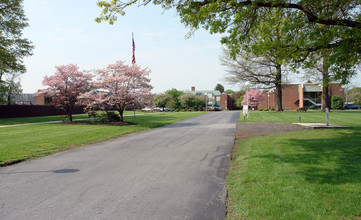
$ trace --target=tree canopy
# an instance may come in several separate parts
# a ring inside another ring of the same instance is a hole
[[[69,120],[72,121],[72,115],[73,109],[75,105],[78,101],[80,95],[90,89],[92,75],[80,70],[78,66],[73,64],[66,65],[56,66],[56,70],[54,75],[44,77],[43,84],[45,86],[47,86],[47,88],[39,91],[38,94],[46,94],[52,96],[52,101],[54,105],[61,105],[67,112],[69,116]]]
[[[172,96],[167,93],[164,93],[156,95],[153,97],[154,102],[153,100],[154,105],[158,107],[162,107],[163,109],[163,111],[166,106],[174,107],[173,106],[173,100]]]
[[[21,85],[20,80],[20,73],[15,73],[11,72],[11,74],[6,74],[3,81],[0,81],[0,103],[6,103],[9,105],[13,103],[13,99],[15,98],[22,93]]]
[[[247,100],[248,98],[248,103],[249,107],[256,108],[265,98],[261,93],[261,91],[256,89],[249,89],[251,90],[247,91],[243,98],[242,105],[246,105],[247,104]]]
[[[0,3],[0,81],[4,74],[14,72],[25,72],[25,67],[23,63],[22,59],[27,56],[32,55],[32,51],[33,47],[31,43],[28,39],[22,37],[22,32],[24,28],[28,26],[27,20],[24,14],[23,5],[22,7],[23,1],[21,0],[2,0]]]
[[[113,64],[109,64],[106,68],[97,70],[97,78],[93,84],[94,90],[88,92],[82,95],[82,99],[87,102],[87,108],[90,109],[101,106],[109,106],[115,108],[119,113],[120,117],[119,121],[123,121],[123,113],[127,105],[134,105],[137,99],[141,99],[145,100],[151,97],[150,91],[152,88],[149,77],[150,71],[148,68],[142,68],[137,65],[127,65],[122,61],[118,61]]]
[[[201,107],[205,106],[204,96],[200,96],[192,94],[184,94],[180,96],[179,99],[183,107],[189,109],[193,108],[196,109],[203,108]]]
[[[218,83],[215,87],[215,90],[217,90],[221,92],[222,93],[225,91],[224,86]]]
[[[361,87],[358,87],[351,89],[348,94],[349,95],[349,99],[355,104],[359,106],[359,110],[361,107]]]
[[[172,97],[172,101],[168,102],[168,107],[175,109],[181,109],[182,106],[181,105],[179,98],[182,94],[183,96],[183,92],[178,90],[174,88],[171,89],[166,91],[165,93],[170,95]]]
[[[283,54],[289,60],[299,63],[306,60],[316,52],[325,49],[329,49],[330,71],[337,72],[336,76],[346,84],[349,76],[355,73],[354,66],[360,63],[361,47],[361,10],[357,7],[361,4],[361,0],[328,0],[324,1],[304,0],[242,0],[238,1],[228,0],[202,0],[198,1],[188,0],[179,1],[171,0],[143,0],[142,6],[152,2],[166,9],[175,8],[184,24],[190,28],[190,33],[200,28],[204,28],[211,33],[223,33],[222,43],[230,49],[232,54],[236,54],[241,49],[250,47],[249,43],[252,31],[259,31],[265,36],[269,35],[264,22],[273,23],[281,21],[286,24],[283,28],[283,32],[290,41],[286,44],[279,45],[279,42],[268,41],[258,47],[259,51],[276,45],[284,47]],[[107,21],[112,24],[117,20],[117,15],[124,15],[126,7],[139,3],[135,0],[124,1],[118,0],[98,1],[97,5],[103,9],[100,15],[96,20],[98,22]],[[281,19],[276,19],[271,15],[276,8],[282,14]]]

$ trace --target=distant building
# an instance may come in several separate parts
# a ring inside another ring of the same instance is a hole
[[[37,94],[36,97],[35,104],[38,105],[51,105],[52,103],[52,97],[43,93],[41,94]]]
[[[213,106],[220,107],[220,95],[221,95],[220,91],[216,90],[195,90],[195,87],[193,86],[192,85],[191,90],[186,90],[182,92],[185,94],[202,95],[207,96],[207,106]]]
[[[234,99],[233,99],[231,94],[222,93],[220,96],[220,105],[222,109],[227,110],[234,110],[235,108],[235,103]]]
[[[12,104],[19,105],[34,105],[35,103],[35,94],[26,93],[22,93],[24,94],[21,94],[16,97],[12,100]]]
[[[227,109],[229,110],[233,110],[234,108],[234,100],[233,100],[231,95],[224,93],[221,94],[221,92],[217,90],[196,90],[194,85],[193,87],[192,85],[191,90],[189,90],[183,91],[184,94],[188,94],[199,95],[207,96],[207,106],[211,106],[220,107],[225,110]]]
[[[290,84],[282,86],[282,106],[284,110],[296,110],[303,107],[312,108],[320,108],[322,105],[322,89],[321,85],[317,84]],[[257,108],[267,108],[271,109],[276,107],[276,99],[274,89],[270,90],[264,90],[262,93],[265,98],[260,104]],[[338,84],[329,84],[329,94],[330,100],[332,96],[337,95],[344,99],[344,89]]]

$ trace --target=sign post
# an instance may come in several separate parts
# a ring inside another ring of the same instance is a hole
[[[324,109],[326,110],[326,126],[329,126],[329,108]]]
[[[245,118],[247,116],[248,119],[248,105],[243,105],[243,114]]]

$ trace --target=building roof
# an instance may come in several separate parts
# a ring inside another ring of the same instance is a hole
[[[322,92],[322,90],[321,86],[313,85],[309,85],[311,86],[304,86],[303,90],[305,91],[303,92]]]
[[[12,100],[15,102],[35,102],[35,95],[33,94],[28,93],[24,93],[19,95]]]
[[[221,95],[220,91],[216,90],[198,90],[194,91],[187,90],[183,91],[186,94],[203,95],[212,93],[214,97],[215,96],[219,96]]]

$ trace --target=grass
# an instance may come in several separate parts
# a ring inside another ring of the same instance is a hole
[[[0,128],[0,166],[3,166],[18,162],[37,158],[86,145],[103,141],[133,133],[142,131],[162,126],[202,114],[204,112],[186,112],[182,113],[167,113],[147,114],[137,115],[134,121],[132,117],[125,117],[125,121],[138,123],[136,125],[124,126],[92,125],[80,125],[58,124],[43,124]]]
[[[361,111],[331,111],[330,116],[331,123],[353,127],[348,129],[304,130],[290,133],[271,136],[245,139],[238,142],[234,150],[227,179],[228,195],[227,207],[228,211],[227,219],[361,219]],[[324,122],[325,113],[314,111],[309,111],[305,113],[291,112],[251,112],[250,118],[246,121],[288,123],[297,122],[299,113],[303,122]]]
[[[259,111],[250,111],[249,118],[244,120],[244,117],[240,117],[239,122],[261,122],[284,123],[298,123],[299,117],[297,116],[301,116],[301,123],[326,123],[326,113],[324,112],[314,110],[310,110],[306,112],[289,111],[279,112],[271,111],[267,112]],[[357,126],[355,127],[361,126],[360,120],[361,118],[361,111],[340,111],[334,110],[336,111],[330,111],[329,118],[330,124],[344,125],[349,126]]]

